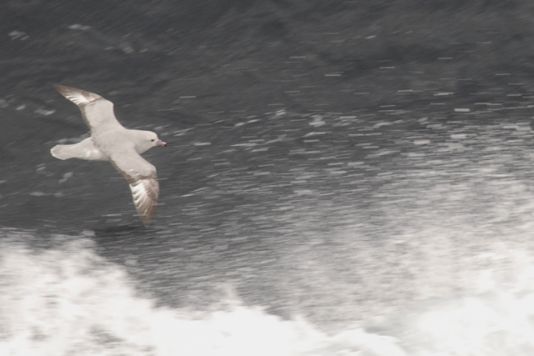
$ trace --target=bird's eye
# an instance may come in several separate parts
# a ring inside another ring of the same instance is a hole
[[[156,140],[154,139],[149,140],[152,142],[153,142]]]

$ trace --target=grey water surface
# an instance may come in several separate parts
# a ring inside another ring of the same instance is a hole
[[[63,354],[140,355],[530,355],[534,349],[532,321],[534,290],[529,281],[534,274],[532,132],[532,5],[526,1],[372,1],[213,1],[77,2],[32,0],[4,2],[0,7],[0,295],[0,355],[59,355]],[[118,117],[126,127],[155,130],[170,146],[145,154],[157,167],[162,191],[154,224],[144,228],[135,216],[127,185],[108,163],[54,160],[47,150],[57,143],[78,141],[87,131],[76,107],[54,92],[53,83],[63,83],[99,93],[114,102]]]

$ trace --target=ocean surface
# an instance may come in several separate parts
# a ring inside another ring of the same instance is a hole
[[[0,356],[114,355],[173,356],[179,355],[444,356],[477,356],[532,355],[534,351],[534,186],[532,113],[534,98],[530,48],[534,31],[528,14],[533,8],[527,1],[424,2],[362,1],[214,1],[204,6],[196,2],[150,1],[129,5],[34,0],[5,2],[0,7],[0,218]],[[48,149],[57,143],[76,142],[88,134],[77,108],[54,91],[54,82],[92,90],[115,102],[116,114],[126,127],[155,130],[170,146],[150,151],[144,156],[157,166],[161,189],[160,203],[153,223],[145,228],[136,217],[127,185],[108,163],[55,160]]]

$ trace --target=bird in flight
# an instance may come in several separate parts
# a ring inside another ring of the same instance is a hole
[[[83,118],[90,130],[90,136],[78,143],[65,145],[61,144],[52,147],[50,151],[53,157],[63,160],[74,158],[78,159],[98,161],[108,161],[118,170],[128,183],[137,212],[144,225],[148,224],[154,213],[159,194],[159,184],[157,178],[156,168],[140,155],[153,147],[165,147],[167,143],[159,139],[156,133],[151,131],[127,129],[121,125],[115,116],[112,102],[95,93],[63,85],[55,85],[56,90],[79,107]]]

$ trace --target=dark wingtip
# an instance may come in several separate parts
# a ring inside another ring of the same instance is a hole
[[[57,92],[61,93],[70,89],[72,87],[69,87],[65,85],[55,83],[57,84],[53,84],[53,86]]]
[[[90,103],[96,101],[102,97],[98,94],[77,88],[60,84],[54,84],[54,88],[63,96],[74,103],[79,106],[83,106]]]
[[[61,84],[54,84],[53,86],[56,91],[64,97],[67,98],[68,93],[74,91],[72,90],[76,90],[75,88],[71,87]]]
[[[150,209],[152,210],[150,211],[145,214],[140,214],[138,215],[142,223],[146,226],[150,224],[152,220],[154,213],[154,209]]]

